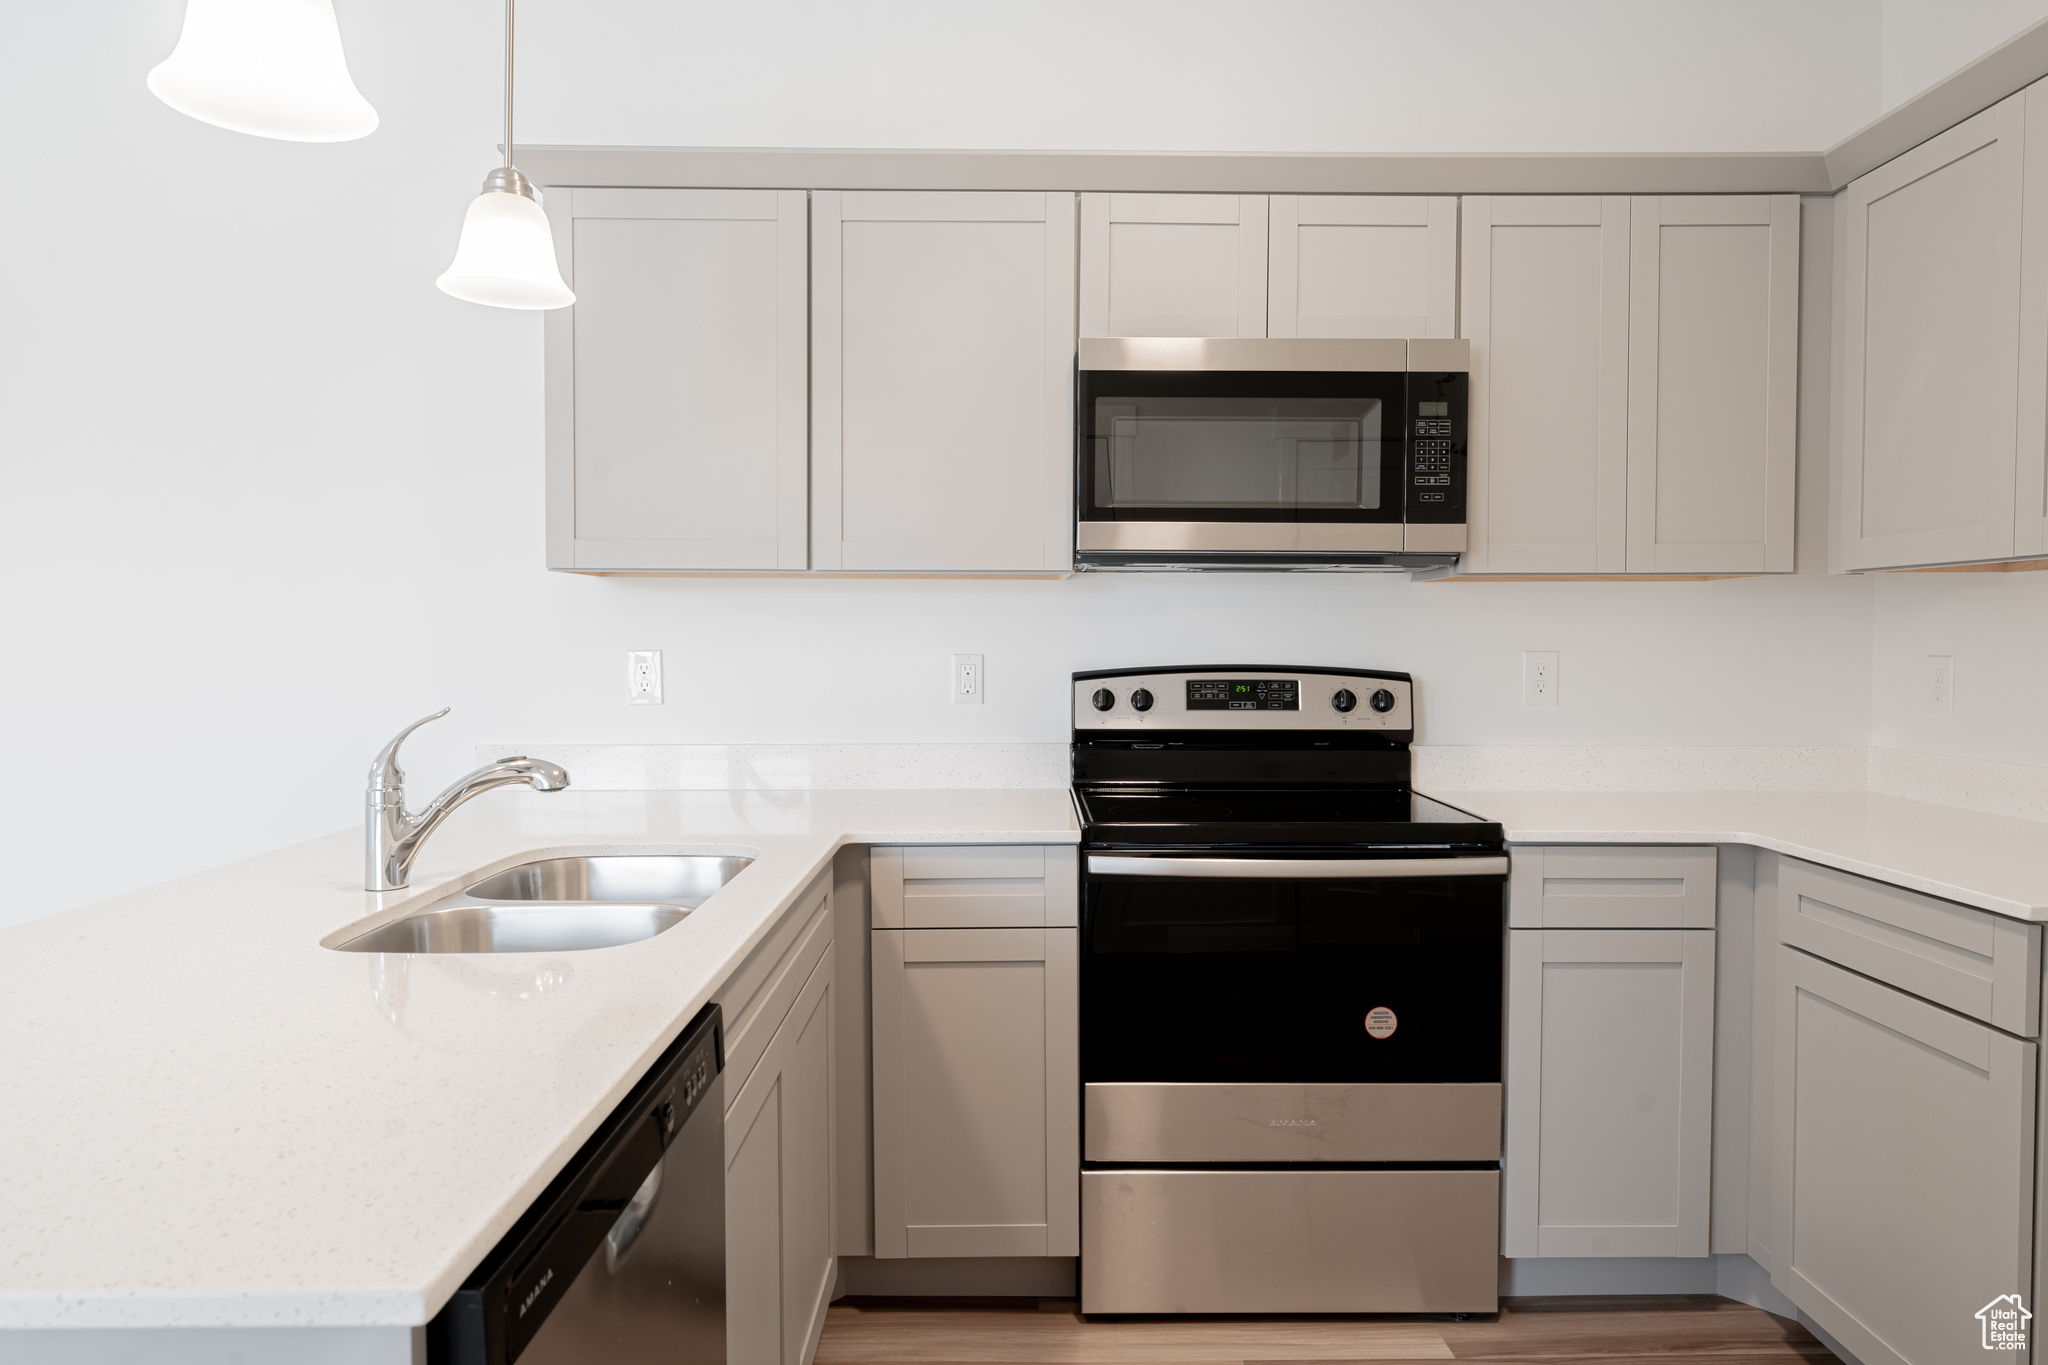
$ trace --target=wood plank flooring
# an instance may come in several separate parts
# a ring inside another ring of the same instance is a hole
[[[1479,1361],[1494,1365],[1617,1365],[1650,1360],[1662,1365],[1827,1365],[1836,1358],[1797,1323],[1713,1295],[1505,1300],[1499,1313],[1460,1323],[1430,1316],[1082,1319],[1073,1300],[844,1299],[830,1307],[815,1365],[1338,1365],[1408,1361]]]

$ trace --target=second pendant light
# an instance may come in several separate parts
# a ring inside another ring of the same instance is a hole
[[[466,211],[454,259],[436,283],[441,290],[460,299],[491,306],[531,310],[553,309],[573,304],[576,298],[559,272],[550,226],[529,181],[513,166],[514,0],[507,0],[504,86],[505,102],[504,165],[488,173],[480,194]]]

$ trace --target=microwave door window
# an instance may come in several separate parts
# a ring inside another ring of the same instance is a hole
[[[1382,406],[1377,400],[1317,399],[1285,401],[1216,398],[1098,399],[1093,413],[1094,497],[1100,508],[1166,511],[1245,510],[1275,512],[1377,510],[1382,497]]]

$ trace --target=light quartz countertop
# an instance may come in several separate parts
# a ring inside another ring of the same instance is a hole
[[[1430,792],[1436,798],[1503,824],[1511,843],[1750,844],[2015,918],[2048,922],[2048,823],[1884,795],[1854,792]]]
[[[419,1325],[430,1317],[815,876],[849,843],[1075,843],[1079,832],[1066,790],[534,793],[522,789],[489,795],[461,809],[430,840],[405,892],[362,892],[362,833],[350,830],[0,932],[0,1328],[351,1327]],[[395,917],[499,868],[550,854],[650,851],[748,854],[756,861],[679,925],[648,941],[600,950],[543,954],[409,956],[330,951],[321,942],[360,920]]]

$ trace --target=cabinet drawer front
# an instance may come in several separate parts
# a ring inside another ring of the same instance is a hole
[[[1642,929],[1713,928],[1715,924],[1717,848],[1711,847],[1565,846],[1526,846],[1514,848],[1510,890],[1510,926],[1516,928],[1638,928]]]
[[[2032,1257],[2036,1046],[1782,945],[1777,950],[1775,1157],[1777,1263],[1772,1282],[1868,1365],[1917,1365],[1982,1358],[1977,1312],[1996,1295],[2025,1291]]]
[[[2038,1032],[2040,928],[1814,864],[1785,859],[1780,872],[1779,940],[2022,1037]]]
[[[870,865],[873,923],[876,928],[939,929],[1077,925],[1077,850],[1066,846],[1015,846],[930,846],[874,849]]]

